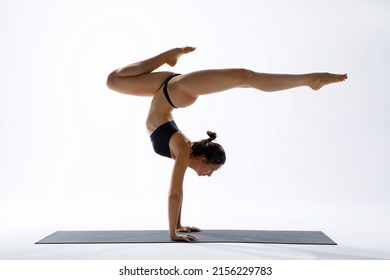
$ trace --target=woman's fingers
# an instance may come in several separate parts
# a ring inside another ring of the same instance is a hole
[[[179,228],[176,230],[179,232],[201,232],[202,230],[196,227],[184,226]]]
[[[201,232],[202,230],[196,227],[190,227],[190,231],[193,232]]]
[[[200,240],[196,237],[191,235],[176,235],[176,236],[171,238],[172,241],[183,241],[190,242],[196,241]]]
[[[185,237],[186,241],[190,242],[192,241],[196,241],[200,240],[196,237],[191,235],[188,235]]]

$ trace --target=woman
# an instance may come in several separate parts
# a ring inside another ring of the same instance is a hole
[[[316,73],[297,75],[273,74],[258,73],[250,70],[240,69],[204,70],[181,75],[170,72],[152,72],[166,63],[173,67],[181,56],[196,50],[192,47],[183,47],[169,50],[149,59],[129,65],[114,71],[108,76],[107,86],[114,91],[139,96],[148,96],[153,97],[146,123],[155,152],[163,156],[171,158],[175,161],[171,179],[168,200],[169,235],[172,241],[197,241],[196,237],[189,235],[180,235],[176,232],[196,232],[201,230],[195,227],[186,227],[181,225],[181,212],[183,193],[183,182],[185,173],[188,168],[193,169],[200,176],[210,176],[224,164],[226,159],[225,152],[219,144],[212,142],[216,137],[216,133],[208,132],[209,138],[198,142],[192,143],[178,128],[173,120],[172,113],[173,109],[187,107],[194,103],[199,96],[239,87],[244,88],[253,88],[267,92],[278,91],[303,86],[309,86],[314,90],[318,90],[325,85],[343,81],[348,78],[346,74],[342,75],[325,73]]]

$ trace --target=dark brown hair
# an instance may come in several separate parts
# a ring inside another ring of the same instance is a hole
[[[205,156],[208,164],[214,164],[223,165],[226,161],[226,155],[223,147],[219,144],[212,141],[216,139],[217,135],[216,133],[210,131],[206,131],[209,137],[210,138],[195,142],[192,143],[192,156]]]

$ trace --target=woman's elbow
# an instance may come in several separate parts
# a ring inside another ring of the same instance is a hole
[[[168,196],[168,200],[171,201],[181,201],[182,195],[182,193],[178,192],[169,192]]]

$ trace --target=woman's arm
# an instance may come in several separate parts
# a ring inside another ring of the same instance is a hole
[[[189,164],[190,145],[188,146],[183,135],[179,134],[172,137],[171,142],[174,151],[175,159],[171,180],[168,198],[168,208],[169,230],[169,236],[171,240],[178,241],[194,241],[198,239],[196,237],[190,236],[177,235],[176,232],[180,223],[181,209],[183,197],[183,186],[184,176]]]
[[[198,239],[194,237],[186,235],[177,235],[176,233],[178,221],[179,221],[183,196],[183,185],[184,177],[186,170],[188,166],[188,154],[179,154],[176,159],[175,162],[172,175],[169,193],[168,198],[168,207],[169,229],[169,236],[171,240],[176,241],[194,241]]]
[[[176,230],[180,232],[201,232],[202,230],[196,227],[188,226],[182,226],[181,223],[181,213],[182,207],[180,207]]]
[[[176,229],[179,217],[180,210],[183,197],[183,185],[184,177],[186,170],[188,166],[187,161],[184,156],[178,156],[175,161],[174,167],[173,169],[169,192],[168,197],[168,208],[169,230],[169,235],[172,240],[177,240],[181,238],[176,235]]]

